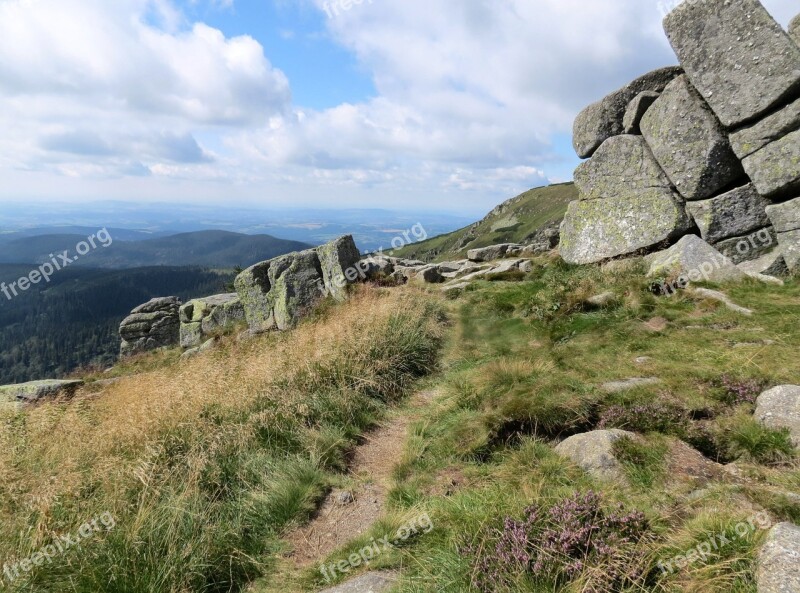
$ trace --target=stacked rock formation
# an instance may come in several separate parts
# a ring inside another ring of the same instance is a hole
[[[327,294],[341,301],[346,295],[346,286],[358,280],[360,276],[358,265],[360,254],[352,237],[348,235],[317,248],[285,255],[255,265],[245,270],[236,278],[234,283],[250,329],[254,331],[285,330],[295,327],[301,318],[306,314]]]
[[[183,348],[191,348],[199,346],[217,331],[226,329],[245,319],[244,307],[243,307],[237,293],[229,293],[191,300],[180,308],[180,343]]]
[[[120,335],[122,339],[120,356],[124,357],[165,347],[173,346],[178,344],[180,327],[179,310],[182,302],[176,297],[163,297],[154,299],[133,309],[130,316],[123,320],[120,326]]]
[[[680,5],[664,19],[664,28],[682,66],[658,70],[640,78],[584,110],[575,121],[574,146],[580,158],[589,158],[574,173],[581,199],[571,203],[561,229],[561,255],[567,262],[583,264],[663,249],[688,234],[697,234],[736,264],[749,263],[748,271],[758,272],[797,269],[800,262],[800,43],[800,16],[786,33],[757,0],[690,0]]]

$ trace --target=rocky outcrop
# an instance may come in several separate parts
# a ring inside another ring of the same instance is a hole
[[[757,398],[755,416],[759,420],[767,427],[775,429],[785,428],[789,429],[795,446],[800,446],[800,386],[786,385],[773,388],[763,393]]]
[[[182,348],[193,348],[201,345],[211,335],[221,330],[229,328],[245,319],[244,308],[237,293],[230,293],[195,299],[180,307],[180,343]]]
[[[766,213],[767,207],[800,195],[800,49],[758,1],[694,0],[680,4],[663,22],[683,69],[675,69],[662,88],[641,90],[631,97],[621,126],[615,125],[614,107],[627,87],[590,106],[575,119],[575,146],[580,157],[592,156],[574,172],[580,199],[570,205],[561,228],[561,255],[569,263],[585,264],[652,251],[676,241],[688,233],[698,233],[735,264],[770,256],[779,242],[788,269],[795,269],[800,259],[800,230],[772,227]]]
[[[475,262],[485,262],[495,260],[504,257],[508,254],[519,254],[523,248],[523,245],[513,244],[500,244],[491,246],[473,249],[468,251],[467,256],[468,260]]]
[[[576,464],[592,476],[602,480],[617,481],[624,480],[624,472],[621,465],[614,455],[613,446],[616,441],[625,438],[635,438],[636,434],[613,428],[612,430],[600,430],[573,436],[560,443],[555,449],[557,453],[572,460]]]
[[[345,236],[318,248],[289,254],[257,264],[245,270],[236,278],[234,283],[250,329],[254,331],[287,330],[295,327],[302,317],[308,314],[319,301],[329,294],[338,300],[344,297],[346,286],[366,277],[367,266],[358,267],[360,255],[351,236]]]
[[[163,297],[154,299],[133,309],[130,315],[122,321],[119,332],[122,339],[120,355],[124,357],[165,347],[173,346],[179,344],[180,325],[179,310],[182,302],[176,297]]]
[[[575,120],[573,135],[573,144],[576,151],[581,158],[591,157],[606,139],[624,133],[624,119],[629,103],[641,93],[645,91],[661,92],[671,80],[683,72],[679,67],[670,67],[657,70],[642,76],[621,89],[609,95],[600,101],[589,106],[582,111]]]
[[[789,523],[780,523],[770,530],[759,553],[758,562],[757,587],[758,593],[792,593],[800,591],[800,572],[798,568],[800,564],[800,527]]]
[[[21,384],[0,386],[0,404],[20,405],[37,403],[46,400],[61,397],[72,397],[78,389],[84,385],[83,380],[41,380]]]
[[[792,21],[789,26],[789,34],[800,47],[800,13]]]

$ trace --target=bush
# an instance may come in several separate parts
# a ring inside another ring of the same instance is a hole
[[[632,553],[633,549],[648,536],[649,524],[641,511],[625,512],[621,507],[612,512],[605,511],[599,494],[590,491],[585,494],[577,493],[546,510],[534,505],[525,510],[523,518],[505,517],[502,528],[489,531],[479,546],[465,546],[464,554],[473,558],[473,586],[483,592],[503,590],[515,591],[520,580],[529,579],[558,586],[581,577],[586,581],[582,589],[588,593],[610,593],[639,583],[646,572],[640,562],[640,556]],[[603,571],[590,570],[602,565]]]

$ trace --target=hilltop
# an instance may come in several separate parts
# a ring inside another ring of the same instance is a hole
[[[569,203],[577,198],[577,191],[573,183],[563,183],[532,189],[499,205],[480,221],[462,229],[403,247],[393,252],[393,256],[430,262],[436,262],[463,258],[470,249],[505,243],[516,243],[525,244],[534,238],[537,231],[548,226],[556,226],[563,218]]]

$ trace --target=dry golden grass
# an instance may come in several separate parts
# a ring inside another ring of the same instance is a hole
[[[190,452],[195,443],[203,443],[187,461],[180,479],[186,486],[186,497],[191,495],[215,450],[228,450],[232,444],[252,438],[254,425],[266,425],[281,414],[302,418],[308,415],[309,392],[328,388],[399,396],[411,378],[402,345],[415,323],[429,336],[438,334],[438,322],[413,289],[386,291],[363,288],[345,304],[324,309],[317,318],[292,332],[249,337],[229,337],[215,350],[196,357],[120,379],[99,393],[80,393],[71,401],[39,406],[20,415],[0,418],[0,521],[8,533],[26,531],[32,549],[49,539],[63,507],[103,508],[97,512],[131,509],[130,492],[137,489],[140,503],[157,484],[152,475],[154,462],[165,449],[165,435],[177,435]],[[21,553],[8,542],[0,545],[0,554]],[[223,427],[217,423],[214,416],[227,418]],[[386,344],[396,339],[401,346]],[[241,410],[241,422],[234,421]]]

